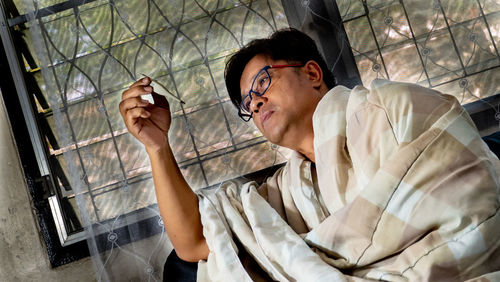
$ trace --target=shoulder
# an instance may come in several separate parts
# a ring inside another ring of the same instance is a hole
[[[388,109],[396,109],[401,111],[410,110],[408,107],[420,113],[422,113],[434,111],[434,109],[443,105],[459,104],[454,96],[444,94],[440,92],[414,83],[398,82],[380,79],[374,79],[370,85],[370,89],[367,100],[372,103]]]
[[[318,143],[318,140],[328,140],[337,135],[345,136],[345,126],[346,108],[350,98],[351,90],[343,86],[336,86],[327,92],[320,101],[317,106],[313,116],[313,126],[315,137],[315,143]]]
[[[355,117],[356,122],[363,117],[369,122],[373,123],[377,122],[386,123],[391,127],[394,134],[399,143],[404,142],[409,142],[431,127],[442,117],[448,113],[454,112],[454,115],[461,114],[463,109],[457,99],[453,96],[444,94],[438,91],[419,85],[411,83],[389,81],[380,79],[375,79],[370,85],[369,89],[359,86],[353,89],[348,107],[348,117]]]
[[[351,91],[352,90],[348,88],[340,85],[329,90],[321,99],[317,106],[313,117],[323,115],[321,114],[336,112],[344,112],[345,108],[350,96]]]

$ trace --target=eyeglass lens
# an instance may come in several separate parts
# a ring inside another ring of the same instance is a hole
[[[257,75],[253,82],[252,87],[252,92],[259,96],[263,95],[269,86],[270,80],[269,74],[267,70],[263,68]]]
[[[266,91],[268,88],[270,84],[270,79],[268,71],[266,69],[262,69],[264,70],[259,71],[252,84],[251,90],[249,94],[244,97],[241,103],[241,109],[242,109],[244,113],[250,113],[250,106],[252,99],[252,95],[254,94],[258,96],[262,96]]]

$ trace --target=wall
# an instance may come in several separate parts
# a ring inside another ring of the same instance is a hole
[[[76,262],[53,269],[51,268],[44,245],[31,209],[29,197],[22,169],[3,100],[0,95],[0,215],[0,281],[96,281],[95,271],[90,258],[86,258]]]

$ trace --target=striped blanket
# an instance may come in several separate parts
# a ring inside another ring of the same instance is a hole
[[[288,163],[263,184],[227,182],[216,190],[199,192],[199,205],[205,235],[210,251],[207,261],[199,261],[198,281],[254,281],[271,279],[282,281],[355,281],[372,280],[399,281],[461,281],[480,278],[500,281],[500,218],[499,214],[500,162],[481,139],[471,119],[454,97],[412,84],[375,80],[368,89],[358,86],[351,90],[341,86],[333,87],[320,102],[313,116],[315,165],[297,153],[293,153]]]

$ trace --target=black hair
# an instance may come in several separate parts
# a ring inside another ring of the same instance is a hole
[[[232,102],[238,109],[241,101],[240,78],[245,67],[250,60],[257,55],[264,55],[275,61],[280,60],[284,60],[290,63],[299,63],[306,64],[310,59],[318,63],[323,73],[323,80],[329,90],[336,85],[334,76],[328,68],[313,39],[304,33],[294,28],[287,28],[276,31],[268,38],[253,40],[246,45],[234,54],[231,57],[226,64],[225,73],[225,80],[227,89]]]

